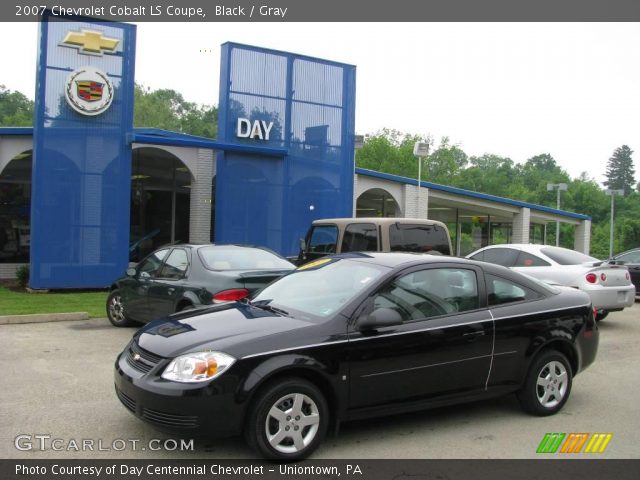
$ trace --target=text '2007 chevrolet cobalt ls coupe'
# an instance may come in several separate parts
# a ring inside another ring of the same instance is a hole
[[[179,314],[150,323],[138,331],[116,362],[115,381],[118,398],[133,414],[165,431],[218,436],[244,434],[249,444],[265,457],[292,461],[307,456],[319,445],[328,430],[342,421],[427,408],[516,392],[524,409],[535,415],[550,415],[560,410],[569,397],[573,377],[595,360],[599,337],[589,297],[581,291],[550,287],[501,266],[461,259],[401,253],[353,253],[324,258],[307,264],[266,287],[252,299]]]

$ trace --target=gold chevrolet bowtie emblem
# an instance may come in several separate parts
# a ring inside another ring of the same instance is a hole
[[[119,39],[106,37],[100,32],[96,31],[82,29],[80,32],[71,31],[67,33],[60,45],[76,48],[78,48],[79,53],[85,54],[102,56],[105,52],[110,53],[114,52],[119,42]]]

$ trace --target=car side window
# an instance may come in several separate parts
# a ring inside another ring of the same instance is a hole
[[[514,266],[515,263],[518,256],[519,251],[511,248],[489,248],[469,257],[474,260],[487,262],[508,267]]]
[[[537,256],[527,252],[521,251],[518,256],[518,257],[514,266],[519,267],[545,266],[550,266],[551,264]]]
[[[524,286],[515,283],[509,280],[489,274],[485,274],[488,298],[488,305],[493,306],[536,299],[540,297],[540,294]]]
[[[138,267],[139,276],[142,278],[148,278],[156,276],[158,270],[161,266],[164,259],[169,251],[169,249],[163,249],[152,253],[146,259],[142,261]]]
[[[354,223],[348,225],[345,229],[341,248],[341,252],[374,251],[378,251],[378,230],[375,224],[369,223]]]
[[[173,249],[167,258],[163,267],[158,275],[158,277],[166,279],[179,279],[183,278],[187,270],[189,264],[188,261],[187,252],[183,249]]]
[[[399,277],[385,286],[373,298],[373,309],[388,308],[395,310],[400,314],[404,322],[471,310],[479,308],[479,301],[476,276],[473,270],[454,268],[437,268],[417,271]]]
[[[615,260],[619,262],[630,263],[634,264],[635,263],[640,263],[640,251],[636,251],[638,252],[630,252],[626,254],[618,256]]]
[[[338,235],[338,228],[334,225],[321,225],[313,227],[313,229],[309,240],[308,251],[314,253],[335,253]]]

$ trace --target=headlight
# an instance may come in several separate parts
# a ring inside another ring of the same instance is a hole
[[[171,361],[162,374],[162,378],[173,381],[188,383],[201,382],[213,379],[221,374],[225,371],[235,362],[234,358],[224,353],[212,351],[206,352],[199,352],[182,355]]]

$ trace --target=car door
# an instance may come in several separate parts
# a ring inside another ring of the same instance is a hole
[[[147,300],[148,291],[151,279],[155,277],[163,263],[164,258],[168,254],[169,248],[158,250],[152,253],[140,262],[136,268],[136,274],[132,277],[127,276],[119,282],[119,288],[121,293],[125,311],[129,317],[136,320],[145,321],[149,319]]]
[[[175,312],[177,301],[181,298],[187,281],[190,261],[189,251],[185,248],[173,248],[166,258],[161,268],[158,272],[156,276],[149,281],[148,296],[148,315],[153,319],[161,318]]]
[[[510,279],[487,273],[485,273],[485,283],[487,295],[487,304],[494,318],[495,338],[493,361],[490,377],[488,383],[488,388],[512,388],[522,382],[526,351],[531,346],[532,333],[547,323],[549,319],[556,315],[556,311],[547,311],[542,307],[536,307],[536,301],[543,295]]]
[[[372,294],[356,312],[354,316],[366,315],[379,308],[390,308],[399,312],[403,320],[401,325],[383,327],[373,331],[359,331],[355,325],[349,330],[350,407],[355,409],[397,402],[428,399],[446,395],[464,394],[484,389],[490,369],[493,338],[493,327],[491,315],[480,301],[484,287],[481,270],[473,266],[450,265],[422,267],[409,270],[396,277]]]

